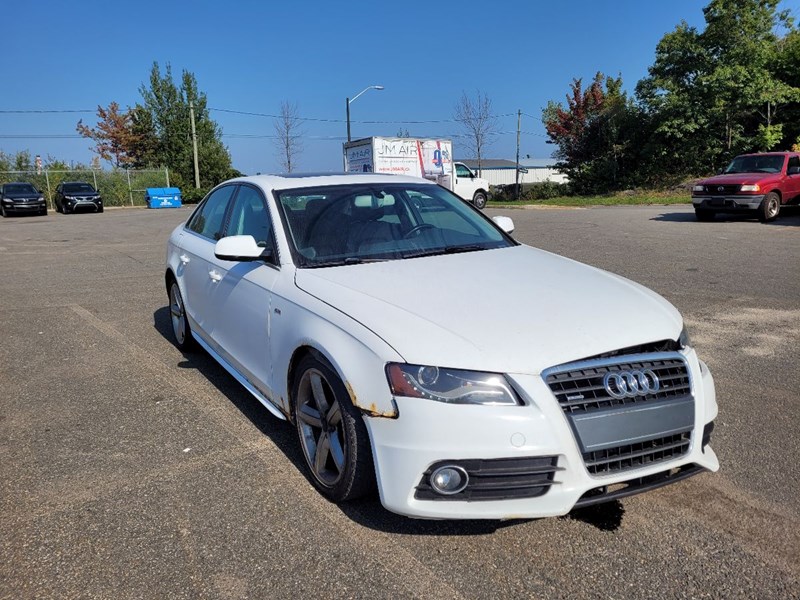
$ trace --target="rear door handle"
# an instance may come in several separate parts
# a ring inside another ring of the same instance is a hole
[[[185,265],[189,263],[190,262],[190,258],[185,254],[181,254],[179,258],[182,264]]]
[[[210,272],[209,270],[209,275],[210,279],[214,282],[219,282],[222,278],[222,274],[215,270],[211,270]]]

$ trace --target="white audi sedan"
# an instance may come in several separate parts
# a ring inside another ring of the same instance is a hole
[[[331,501],[346,501],[377,490],[385,508],[419,518],[503,519],[562,515],[577,507],[610,501],[679,481],[702,471],[719,469],[709,442],[717,409],[712,375],[689,344],[679,312],[660,296],[629,280],[514,241],[510,218],[488,218],[446,189],[423,179],[375,174],[246,176],[215,187],[169,239],[165,277],[176,344],[183,351],[198,343],[273,414],[294,424],[311,481]]]

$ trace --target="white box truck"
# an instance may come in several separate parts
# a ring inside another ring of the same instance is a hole
[[[451,140],[435,139],[369,137],[344,144],[345,172],[369,172],[417,176],[435,181],[481,209],[485,206],[488,196],[489,185],[487,180],[480,178],[463,163],[453,162],[452,155],[452,144]]]

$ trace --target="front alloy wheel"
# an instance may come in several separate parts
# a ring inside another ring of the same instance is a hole
[[[486,193],[479,191],[474,194],[473,203],[475,207],[482,210],[486,206],[487,198]]]
[[[331,367],[310,354],[304,358],[298,366],[293,387],[294,411],[297,431],[302,451],[314,485],[333,502],[340,502],[357,498],[371,491],[374,485],[374,470],[368,436],[361,414],[354,408],[339,377]]]

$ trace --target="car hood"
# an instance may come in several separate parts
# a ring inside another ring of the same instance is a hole
[[[43,194],[36,192],[23,192],[25,193],[17,192],[9,192],[11,193],[6,193],[2,196],[7,199],[28,199],[35,198],[37,199],[43,197]]]
[[[339,267],[297,270],[296,283],[299,288],[334,307],[380,336],[409,363],[500,372],[537,374],[548,367],[618,349],[666,339],[678,339],[683,322],[677,310],[660,296],[633,282],[601,270],[526,245],[509,248]]]
[[[719,175],[699,181],[698,184],[707,186],[718,185],[743,185],[764,184],[772,181],[776,181],[780,179],[780,174],[750,173],[732,173],[728,174]]]
[[[101,195],[96,191],[68,191],[64,190],[62,194],[66,197],[95,197]]]

